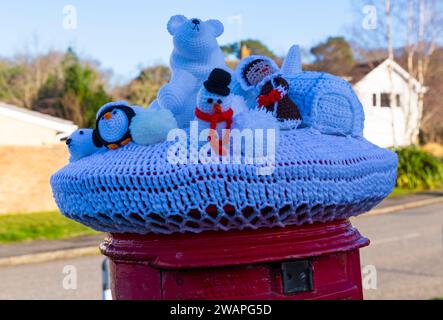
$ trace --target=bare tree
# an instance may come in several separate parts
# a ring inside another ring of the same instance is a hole
[[[37,55],[30,52],[26,52],[15,56],[13,63],[14,66],[18,67],[20,71],[16,77],[14,77],[12,85],[18,90],[11,97],[12,102],[25,108],[31,109],[35,100],[38,96],[39,90],[48,79],[49,75],[61,73],[60,63],[63,56],[60,52],[50,52],[44,55]]]
[[[361,15],[363,14],[362,8],[369,8],[374,11],[376,19],[375,25],[364,32],[361,32],[362,27],[366,29],[367,26],[362,26],[358,23],[354,24],[353,33],[354,50],[358,51],[363,59],[370,64],[374,62],[374,59],[380,60],[388,58],[391,61],[395,61],[394,46],[394,21],[397,17],[397,13],[398,7],[390,0],[373,0],[371,1],[363,1],[359,2],[357,7],[359,20],[364,21],[365,17]],[[394,72],[392,63],[387,64],[389,84],[389,99],[391,107],[390,110],[392,120],[390,124],[392,133],[393,143],[394,147],[398,145],[396,130],[395,111],[392,107],[395,99],[393,74]],[[383,50],[378,49],[383,48]]]
[[[388,55],[387,48],[388,48],[387,39],[387,25],[385,0],[361,0],[357,1],[352,1],[352,9],[355,13],[355,21],[348,27],[347,31],[355,52],[360,59],[369,63],[375,60],[387,59]],[[389,12],[396,8],[390,5]],[[374,21],[366,22],[367,19],[374,19]],[[371,13],[370,13],[364,9],[370,9]]]
[[[406,128],[408,131],[408,136],[412,138],[414,137],[416,129],[412,117],[412,110],[413,106],[412,101],[414,94],[413,76],[415,75],[414,60],[414,56],[417,49],[417,44],[414,40],[414,29],[416,25],[415,20],[414,9],[416,0],[407,0],[407,18],[406,27],[407,25],[406,34],[406,44],[405,48],[407,59],[407,70],[410,76],[408,79],[408,102],[406,116]]]
[[[442,39],[443,31],[443,0],[375,0],[368,2],[379,12],[384,12],[384,15],[378,15],[377,28],[368,32],[363,32],[358,24],[354,24],[353,43],[364,59],[371,59],[374,55],[374,48],[385,48],[385,57],[394,60],[400,55],[406,57],[406,69],[412,77],[408,79],[408,103],[402,106],[405,117],[406,134],[410,140],[417,142],[419,129],[432,120],[432,115],[427,115],[424,104],[425,90],[418,90],[413,78],[418,80],[421,87],[426,88],[431,58]],[[412,101],[418,93],[418,120]],[[361,20],[361,8],[368,1],[361,1],[358,8]],[[391,105],[394,97],[391,89]],[[376,54],[381,50],[375,50]]]
[[[443,6],[441,1],[437,0],[419,0],[418,44],[417,61],[417,77],[420,84],[425,87],[426,83],[426,79],[429,69],[430,60],[438,45],[438,41],[442,40],[443,30]],[[423,123],[424,99],[425,91],[423,90],[419,92],[419,97],[418,101],[420,118],[418,127],[416,128],[417,134],[420,127]]]
[[[385,8],[386,30],[385,28],[386,36],[387,50],[389,62],[387,66],[388,70],[389,83],[390,87],[389,94],[391,116],[392,118],[391,124],[392,130],[393,144],[394,148],[398,146],[396,130],[395,111],[393,105],[395,99],[393,75],[393,66],[391,62],[395,61],[394,53],[393,40],[392,11],[391,0],[385,0]]]

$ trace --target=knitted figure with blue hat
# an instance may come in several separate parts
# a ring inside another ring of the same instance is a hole
[[[259,56],[253,55],[242,60],[237,67],[235,72],[237,79],[244,90],[247,91],[253,89],[258,93],[256,99],[256,106],[272,113],[279,120],[281,129],[295,129],[301,122],[301,117],[299,109],[289,96],[289,85],[273,60],[265,56]]]

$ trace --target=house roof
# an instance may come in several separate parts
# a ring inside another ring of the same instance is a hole
[[[70,133],[78,128],[72,121],[67,120],[59,118],[38,112],[8,104],[0,102],[0,115],[8,116],[9,117],[48,128],[64,133]]]
[[[379,60],[357,65],[352,69],[350,73],[346,78],[350,83],[354,85],[358,83],[370,73],[376,69],[385,65],[391,64],[395,72],[396,72],[407,81],[411,78],[414,86],[418,92],[422,90],[426,91],[426,87],[422,86],[417,79],[416,79],[403,68],[396,62],[390,59],[386,59],[384,60]]]
[[[351,83],[354,84],[358,82],[362,79],[369,73],[373,70],[378,66],[384,62],[384,60],[376,60],[378,61],[373,61],[366,63],[358,64],[354,66],[347,77],[348,78],[349,78]]]

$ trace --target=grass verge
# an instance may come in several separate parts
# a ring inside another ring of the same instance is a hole
[[[393,197],[399,197],[408,195],[416,193],[422,191],[426,191],[424,190],[415,190],[407,189],[396,187],[394,189],[388,197],[390,198]]]
[[[6,243],[42,239],[60,239],[88,235],[99,234],[95,231],[63,216],[58,212],[53,212],[24,213],[16,214],[4,214],[0,215],[0,243]]]

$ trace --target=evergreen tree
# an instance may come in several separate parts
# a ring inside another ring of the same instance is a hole
[[[90,127],[94,125],[95,121],[95,116],[100,106],[109,101],[110,99],[104,88],[103,82],[98,72],[88,65],[81,62],[75,52],[69,48],[62,62],[64,79],[63,87],[60,101],[67,114],[71,114],[70,118],[80,125]]]
[[[253,39],[241,40],[241,47],[246,46],[249,50],[252,55],[262,55],[267,56],[275,60],[276,56],[266,45],[264,45],[261,41]],[[238,41],[233,43],[221,46],[222,51],[227,55],[233,54],[238,58],[240,58],[239,53],[240,55],[239,45]]]
[[[314,66],[316,70],[323,71],[338,75],[346,75],[351,70],[355,63],[354,56],[350,44],[342,37],[330,37],[324,42],[319,44],[311,49],[311,54],[315,57]]]

